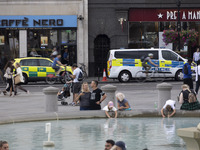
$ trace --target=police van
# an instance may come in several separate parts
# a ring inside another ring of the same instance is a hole
[[[187,59],[185,59],[175,52],[169,49],[116,49],[114,50],[110,50],[108,55],[107,68],[107,74],[109,78],[117,79],[121,82],[128,82],[130,79],[135,78],[136,72],[140,71],[145,69],[142,67],[141,57],[147,57],[149,53],[153,53],[153,57],[151,60],[154,64],[158,65],[158,69],[160,72],[167,73],[165,77],[175,78],[175,80],[181,80],[183,75],[182,74],[182,69],[183,65],[187,62]],[[155,69],[155,66],[151,64],[148,62],[149,65],[151,65],[151,70]]]

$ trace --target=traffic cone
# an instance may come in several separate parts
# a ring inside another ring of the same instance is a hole
[[[103,77],[102,81],[107,81],[107,79],[105,70],[104,68]]]

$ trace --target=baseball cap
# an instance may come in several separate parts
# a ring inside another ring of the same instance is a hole
[[[126,146],[124,142],[122,141],[118,141],[114,144],[117,146],[121,148],[122,150],[126,150]]]
[[[151,53],[148,54],[149,57],[154,55]]]
[[[109,101],[108,105],[109,107],[113,107],[114,105],[112,101]]]

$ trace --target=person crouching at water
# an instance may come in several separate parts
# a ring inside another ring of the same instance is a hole
[[[115,113],[115,117],[113,118],[117,118],[117,110],[114,106],[113,102],[111,101],[107,104],[109,105],[107,105],[102,109],[106,112],[105,113],[108,118],[112,118],[111,117],[108,112],[110,111],[114,111]]]

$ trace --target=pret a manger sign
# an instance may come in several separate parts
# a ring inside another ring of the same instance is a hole
[[[161,21],[159,22],[166,21],[177,21],[178,17],[178,13],[177,9],[130,9],[129,12],[129,21]],[[200,9],[181,9],[180,12],[180,20],[184,22],[188,21],[192,22],[196,21],[200,21]]]

